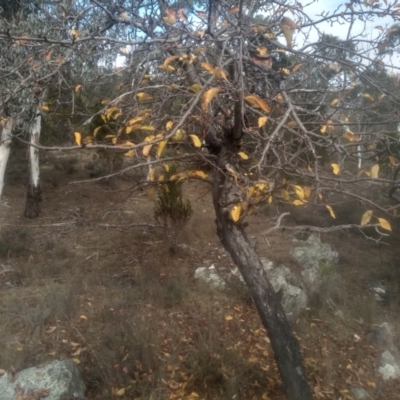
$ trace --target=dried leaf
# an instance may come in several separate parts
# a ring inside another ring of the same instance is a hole
[[[340,99],[338,98],[336,98],[332,100],[330,104],[332,105],[330,106],[334,106],[340,102]]]
[[[370,221],[373,214],[373,211],[371,210],[367,210],[362,216],[361,220],[361,224],[362,226],[368,224]]]
[[[266,112],[270,112],[270,106],[263,100],[257,96],[255,95],[249,95],[245,97],[245,99],[246,101],[252,104]]]
[[[265,56],[267,53],[267,48],[263,46],[261,47],[257,47],[256,49],[259,55],[261,56]]]
[[[362,97],[367,99],[371,101],[374,101],[374,97],[371,95],[367,93],[365,93],[361,95]]]
[[[292,46],[292,38],[293,36],[292,31],[290,27],[286,25],[281,25],[280,27],[283,34],[285,38],[287,45],[287,47],[291,48]]]
[[[228,14],[231,14],[239,12],[240,9],[239,6],[233,6],[235,7],[231,7],[228,11]]]
[[[247,160],[249,158],[248,155],[243,152],[239,152],[237,153],[242,159]]]
[[[203,96],[202,107],[204,111],[207,111],[208,106],[211,101],[215,96],[217,94],[221,91],[221,88],[220,88],[214,87],[216,88],[212,88],[205,92]]]
[[[303,200],[305,198],[305,194],[303,188],[300,186],[296,185],[292,185],[292,186],[295,191],[297,197],[301,200]]]
[[[78,146],[81,146],[82,140],[82,136],[80,132],[74,132],[75,141]]]
[[[189,177],[195,177],[203,179],[206,179],[207,175],[204,171],[198,170],[194,171],[192,171],[189,173]]]
[[[213,66],[211,64],[204,62],[202,64],[201,62],[201,67],[209,72],[213,74],[215,70]]]
[[[165,140],[158,143],[157,156],[157,157],[161,157],[162,154],[165,147],[166,147],[167,141]]]
[[[340,172],[340,166],[338,164],[332,163],[331,165],[333,172],[334,175],[338,175]]]
[[[166,16],[164,17],[163,18],[164,22],[165,22],[172,25],[176,23],[177,19],[176,18],[176,12],[173,10],[169,8],[168,7],[165,11]]]
[[[239,220],[241,211],[241,206],[239,203],[232,208],[230,215],[231,215],[231,219],[235,222],[237,222]]]
[[[370,177],[374,179],[378,178],[379,170],[380,169],[379,164],[375,164],[375,165],[371,167],[370,173]]]
[[[189,135],[192,140],[193,143],[196,148],[197,146],[199,149],[202,145],[200,140],[198,136],[193,134],[191,134]]]
[[[326,206],[326,207],[328,210],[330,214],[330,215],[333,219],[337,219],[336,218],[335,214],[331,206],[327,205]]]
[[[197,93],[202,89],[202,85],[200,84],[193,84],[188,88],[191,90],[195,93]]]
[[[268,121],[268,117],[259,117],[258,120],[258,127],[260,128],[264,126],[267,122]]]
[[[152,99],[152,95],[151,97],[149,94],[142,92],[138,92],[140,93],[137,93],[138,100],[141,102],[147,101]]]
[[[287,191],[283,189],[281,193],[282,197],[285,201],[289,201],[290,197],[288,192]]]
[[[392,231],[390,223],[385,219],[381,218],[378,218],[379,223],[382,228],[389,231]]]
[[[114,393],[118,396],[123,396],[125,393],[125,388],[122,388],[118,390]]]

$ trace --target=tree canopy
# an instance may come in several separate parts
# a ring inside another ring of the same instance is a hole
[[[153,183],[165,178],[156,175],[153,165],[192,160],[190,169],[180,168],[170,180],[203,179],[211,182],[219,236],[243,274],[272,343],[289,399],[311,398],[302,366],[299,350],[278,300],[263,271],[259,257],[249,244],[245,234],[246,220],[262,203],[276,203],[286,207],[318,207],[332,217],[332,229],[337,229],[335,205],[352,198],[360,203],[359,224],[348,226],[361,230],[373,227],[379,232],[391,230],[390,218],[395,217],[399,204],[394,197],[397,186],[392,176],[399,164],[398,144],[400,99],[398,65],[396,60],[399,32],[400,2],[384,0],[356,1],[313,14],[314,1],[308,4],[289,0],[224,1],[104,0],[47,0],[37,1],[0,2],[0,95],[3,117],[30,123],[37,106],[50,119],[61,119],[75,145],[60,144],[52,149],[106,149],[122,152],[133,160],[131,165],[117,173],[145,166],[149,168],[148,180]],[[383,188],[390,184],[392,198],[375,201],[369,194],[370,185]],[[283,228],[283,213],[274,229]],[[25,142],[24,135],[16,131],[16,138]]]

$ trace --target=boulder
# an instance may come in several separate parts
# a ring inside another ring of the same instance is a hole
[[[204,282],[209,284],[212,287],[216,289],[225,289],[226,283],[224,279],[219,276],[213,263],[210,267],[200,267],[195,270],[195,274],[194,277]]]
[[[322,243],[318,237],[314,235],[310,235],[307,240],[303,244],[292,249],[290,253],[292,257],[296,259],[302,268],[301,274],[303,282],[306,287],[307,291],[310,295],[317,293],[324,283],[332,282],[337,276],[338,253],[334,250],[328,244]]]
[[[384,380],[396,379],[400,377],[400,368],[399,361],[391,352],[387,350],[381,354],[379,362],[380,366],[379,365],[378,371],[382,376]]]
[[[376,347],[382,350],[387,350],[391,352],[395,352],[397,351],[393,342],[393,331],[391,326],[387,322],[383,322],[380,326],[373,329],[367,334],[367,338],[370,343]]]
[[[7,373],[0,378],[0,396],[1,400],[14,400],[17,398],[25,399],[26,398],[52,400],[81,399],[85,399],[85,388],[80,373],[75,364],[72,360],[67,360],[59,361],[57,360],[52,362],[23,370],[14,375],[14,374]]]

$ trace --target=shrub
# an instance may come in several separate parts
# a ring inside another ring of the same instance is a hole
[[[184,225],[188,222],[192,215],[193,211],[189,200],[185,200],[183,197],[182,186],[183,182],[176,179],[170,179],[176,174],[177,170],[175,166],[170,166],[164,175],[164,183],[159,184],[158,197],[155,202],[154,213],[156,220],[163,223],[167,231],[169,231],[169,237],[171,241],[171,250],[175,253],[178,249],[178,236]]]

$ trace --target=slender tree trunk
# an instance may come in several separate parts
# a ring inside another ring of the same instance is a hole
[[[0,199],[3,192],[4,184],[4,180],[5,172],[10,152],[10,148],[14,123],[13,119],[9,118],[0,118],[0,132],[1,136],[0,153]]]
[[[29,150],[30,168],[30,182],[28,186],[25,207],[25,217],[32,218],[39,217],[40,211],[41,192],[39,178],[40,178],[39,157],[39,149],[31,145]],[[35,117],[32,123],[30,133],[30,140],[31,144],[38,145],[41,131],[41,117],[40,109],[38,109]]]
[[[244,228],[241,224],[233,222],[230,218],[228,209],[236,200],[237,187],[220,168],[214,168],[213,201],[216,214],[217,232],[225,248],[230,254],[235,263],[241,272],[250,292],[262,322],[268,333],[284,385],[288,400],[311,400],[312,396],[306,377],[298,343],[287,320],[280,301],[267,277],[260,259],[255,250],[250,245],[244,232]]]

